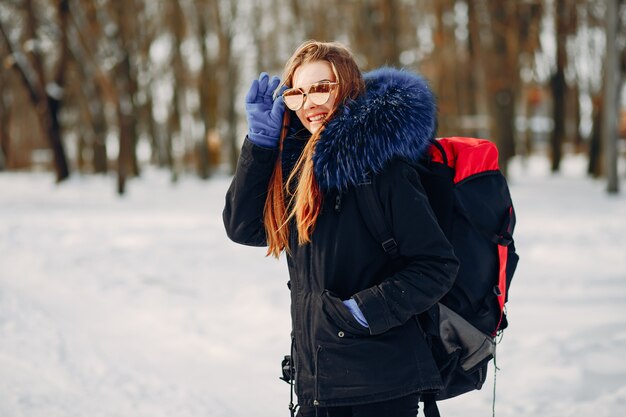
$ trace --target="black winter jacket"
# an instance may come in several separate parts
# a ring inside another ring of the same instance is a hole
[[[300,404],[326,406],[349,405],[387,400],[416,392],[426,392],[441,388],[440,377],[415,316],[437,302],[451,288],[459,265],[451,246],[438,226],[417,173],[409,163],[422,157],[435,130],[435,107],[432,95],[421,78],[412,73],[389,69],[381,69],[365,75],[367,92],[361,97],[344,105],[338,115],[329,122],[315,150],[314,165],[317,180],[323,193],[323,206],[309,244],[298,246],[295,227],[290,229],[292,255],[287,256],[291,285],[293,337],[295,345],[296,391]],[[236,173],[227,195],[223,217],[228,236],[238,243],[260,246],[267,245],[262,217],[269,179],[279,151],[259,147],[246,140],[243,146]],[[359,184],[368,173],[373,174],[374,183],[400,251],[402,267],[389,259],[361,216],[355,195]],[[303,148],[304,141],[296,135],[290,135],[285,140],[282,162],[287,173]],[[369,329],[360,325],[341,301],[354,297],[368,322]]]

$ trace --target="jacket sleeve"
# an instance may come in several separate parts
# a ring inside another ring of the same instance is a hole
[[[251,246],[266,246],[266,235],[263,220],[263,212],[269,182],[279,150],[265,148],[254,144],[246,138],[241,151],[234,177],[226,195],[225,207],[223,211],[223,220],[228,237],[235,242]]]
[[[397,243],[403,267],[377,285],[358,292],[353,297],[366,318],[372,335],[383,333],[393,327],[403,324],[416,314],[426,311],[440,299],[453,285],[459,264],[451,245],[440,228],[437,222],[417,172],[406,163],[395,164],[389,171],[383,173],[382,181],[378,181],[377,189],[387,221],[391,221],[391,230]]]

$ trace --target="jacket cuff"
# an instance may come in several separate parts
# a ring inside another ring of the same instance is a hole
[[[249,132],[247,137],[250,141],[259,146],[269,149],[274,149],[278,147],[279,138],[265,135],[259,133]]]
[[[255,144],[247,135],[242,146],[240,156],[240,160],[239,164],[250,165],[254,161],[265,164],[273,164],[276,160],[278,153],[278,148],[268,148]]]
[[[376,291],[376,287],[372,287],[356,293],[353,297],[356,301],[358,306],[362,312],[369,326],[370,334],[373,335],[381,334],[387,331],[391,327],[388,318],[388,310],[384,302]]]

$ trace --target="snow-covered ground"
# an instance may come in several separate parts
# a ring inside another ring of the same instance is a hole
[[[288,416],[289,386],[278,379],[280,358],[288,351],[290,324],[286,265],[264,257],[264,249],[238,246],[227,240],[220,219],[229,178],[223,177],[206,182],[184,177],[176,186],[170,184],[166,173],[148,170],[142,179],[130,182],[127,197],[116,197],[113,178],[76,177],[57,187],[49,174],[0,174],[0,416],[187,417]],[[497,399],[497,416],[571,416],[618,417],[626,415],[626,195],[607,196],[603,183],[584,178],[584,161],[569,157],[560,175],[550,176],[546,159],[532,158],[525,167],[517,160],[511,169],[511,190],[518,216],[516,239],[521,260],[511,290],[508,308],[510,325],[498,350]],[[482,390],[441,404],[442,416],[484,417],[491,414],[493,373]]]

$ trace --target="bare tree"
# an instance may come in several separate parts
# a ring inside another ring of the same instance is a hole
[[[455,24],[453,16],[454,0],[446,0],[435,3],[435,13],[437,25],[434,34],[434,41],[436,53],[433,59],[436,63],[435,82],[438,101],[439,117],[439,134],[444,136],[455,135],[457,130],[457,124],[461,111],[459,107],[459,89],[457,88],[458,74],[455,69],[465,67],[462,61],[463,57],[457,56],[457,45],[455,37]]]
[[[6,48],[12,56],[14,64],[12,68],[17,72],[23,85],[28,92],[31,103],[35,109],[42,132],[45,136],[53,152],[57,181],[62,181],[70,175],[69,167],[63,143],[59,114],[62,106],[63,88],[65,81],[66,67],[69,55],[67,35],[66,31],[69,12],[68,0],[57,0],[55,9],[58,22],[57,28],[60,39],[58,47],[58,58],[50,76],[48,76],[44,66],[45,52],[41,46],[41,40],[38,35],[37,30],[40,26],[36,15],[36,11],[32,0],[24,0],[24,11],[26,19],[23,29],[28,42],[32,46],[29,51],[25,53],[17,48],[11,40],[1,21],[0,24],[0,37],[4,43]]]
[[[592,68],[591,74],[585,76],[579,74],[578,84],[585,88],[591,100],[592,108],[592,129],[589,144],[589,160],[587,172],[590,176],[598,177],[604,174],[606,158],[602,157],[605,151],[602,141],[603,131],[602,121],[604,117],[603,92],[603,63],[606,59],[606,48],[604,48],[606,36],[606,28],[605,21],[606,16],[604,8],[605,2],[595,1],[584,3],[578,7],[582,14],[578,24],[584,24],[584,29],[588,34],[586,41],[589,48],[586,65]]]
[[[200,116],[204,126],[204,138],[197,144],[198,162],[197,168],[200,178],[208,178],[213,168],[212,163],[217,162],[218,157],[217,150],[208,146],[209,138],[217,131],[218,121],[218,81],[215,75],[217,72],[217,61],[213,56],[213,51],[209,51],[207,44],[209,41],[211,22],[211,15],[212,11],[208,9],[207,3],[201,0],[196,0],[194,5],[197,12],[199,39],[202,61],[198,86],[199,90],[200,110]]]
[[[617,169],[617,123],[619,88],[621,81],[619,76],[618,57],[618,51],[616,45],[617,30],[619,25],[618,16],[618,6],[619,0],[610,0],[607,2],[606,17],[606,25],[607,51],[605,60],[604,83],[604,108],[603,129],[603,141],[606,151],[606,161],[608,182],[607,189],[608,193],[617,193],[619,189]]]
[[[80,107],[85,126],[83,130],[89,137],[85,144],[91,147],[93,168],[95,173],[106,173],[108,169],[108,162],[106,146],[106,138],[108,127],[104,112],[106,103],[116,103],[117,92],[113,84],[110,74],[102,68],[102,64],[97,57],[97,51],[104,36],[98,19],[96,6],[93,2],[84,0],[75,0],[70,15],[70,32],[71,36],[70,49],[76,61],[81,63],[78,68],[80,86],[77,92],[81,104]]]
[[[567,88],[565,77],[565,69],[567,62],[566,39],[569,32],[569,21],[572,11],[567,0],[556,0],[556,43],[557,47],[556,56],[556,68],[550,79],[550,84],[553,100],[553,113],[554,127],[551,140],[551,169],[554,173],[559,170],[562,152],[562,145],[565,140],[565,125],[566,113],[565,108]]]
[[[234,55],[233,40],[237,30],[238,4],[236,0],[220,0],[212,3],[211,17],[218,41],[218,59],[217,78],[218,94],[219,98],[217,112],[223,122],[223,128],[219,130],[224,132],[224,137],[229,151],[231,172],[235,170],[239,154],[238,138],[236,132],[237,119],[236,104],[236,96],[239,79],[239,65]]]
[[[10,107],[5,104],[8,95],[10,91],[8,87],[10,84],[8,72],[0,71],[0,171],[6,170],[7,164],[7,159],[9,154],[10,138],[9,133]],[[0,44],[0,66],[4,62],[8,62],[9,58],[5,49]]]
[[[137,138],[134,100],[137,88],[135,71],[131,61],[135,48],[134,28],[139,23],[135,20],[139,14],[136,0],[110,0],[111,12],[117,29],[115,33],[118,46],[119,60],[114,70],[117,93],[116,113],[119,125],[119,151],[117,171],[118,180],[117,185],[117,194],[125,194],[126,178],[139,175],[136,153],[136,142]]]
[[[482,48],[481,55],[487,64],[478,69],[485,71],[486,89],[488,100],[492,135],[500,150],[500,166],[506,174],[508,160],[514,153],[515,145],[515,130],[514,121],[516,98],[516,92],[519,88],[518,55],[519,40],[517,31],[515,2],[510,0],[498,2],[491,2],[484,0],[478,0],[469,3],[470,15],[478,21],[478,47]]]

